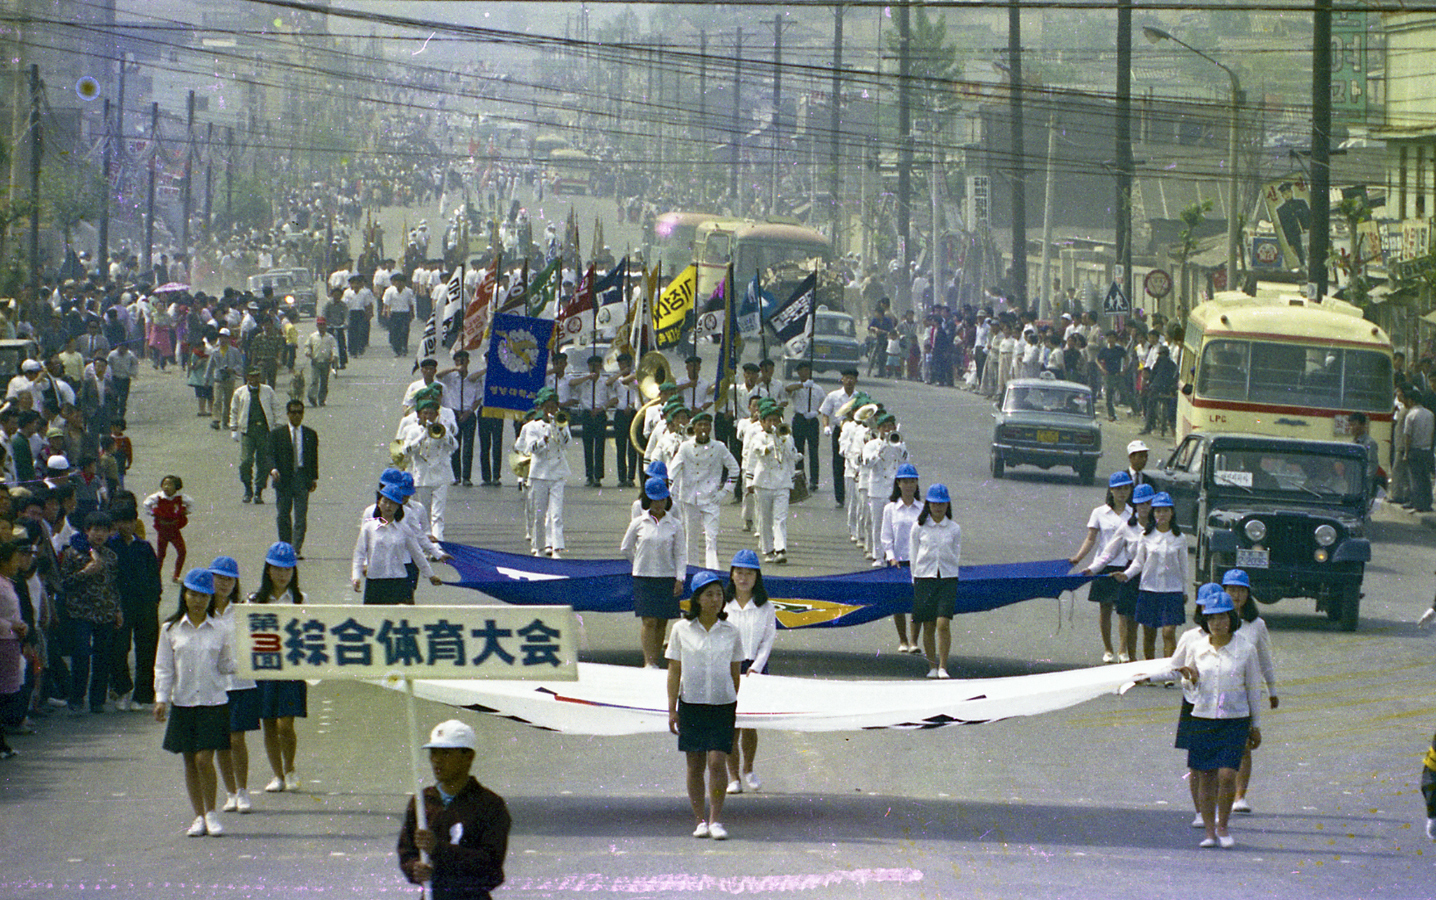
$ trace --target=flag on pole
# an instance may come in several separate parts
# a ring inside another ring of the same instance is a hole
[[[434,357],[437,351],[438,341],[438,324],[439,310],[437,304],[426,323],[423,334],[411,372],[419,369],[422,359]]]
[[[486,272],[467,304],[463,321],[462,344],[463,348],[472,352],[483,347],[492,309],[492,301],[497,287],[497,273],[501,266],[501,256],[495,258],[495,265]]]
[[[799,357],[806,355],[816,296],[816,272],[803,280],[786,302],[773,313],[769,320],[778,338],[784,345],[786,351],[790,356]]]
[[[623,288],[627,282],[628,260],[626,255],[616,266],[595,283],[594,290],[597,308],[596,313],[596,327],[603,329],[616,328],[627,322],[629,314],[629,304]]]
[[[741,337],[737,328],[736,317],[737,308],[732,299],[734,279],[733,266],[730,261],[726,274],[725,280],[722,336],[715,380],[717,387],[715,397],[722,399],[728,395],[728,386],[736,369],[741,348]]]
[[[704,311],[697,314],[694,326],[694,337],[699,339],[723,332],[731,308],[727,300],[727,283],[726,279],[719,282],[703,307]]]
[[[459,265],[447,284],[443,313],[441,346],[452,348],[462,330],[465,307],[464,298],[464,265]]]
[[[566,227],[561,256],[564,268],[577,272],[581,267],[580,237],[576,214],[573,208],[571,208]]]
[[[544,269],[532,278],[525,291],[525,312],[530,317],[538,317],[556,298],[561,275],[562,259],[557,257],[546,265]]]
[[[655,342],[658,349],[673,347],[680,343],[682,330],[687,315],[693,310],[697,271],[695,266],[689,265],[663,290],[653,307],[652,314]]]
[[[574,340],[593,330],[595,309],[594,298],[595,269],[592,263],[582,277],[578,286],[572,297],[558,312],[556,322],[560,340]]]
[[[759,274],[755,273],[735,313],[736,324],[739,332],[744,338],[753,338],[759,336],[761,331],[761,310],[766,301],[771,304],[771,298],[762,291]]]

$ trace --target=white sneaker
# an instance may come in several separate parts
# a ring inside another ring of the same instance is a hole
[[[937,671],[936,678],[942,680],[950,679],[950,675],[945,668],[938,668]]]
[[[1127,663],[1131,662],[1131,657],[1127,653],[1123,652],[1118,654],[1118,661],[1121,663]]]
[[[300,791],[301,783],[296,771],[291,771],[284,777],[284,790],[291,792]]]
[[[1105,664],[1109,664],[1114,662],[1117,660],[1117,656],[1111,652],[1109,651],[1103,653],[1102,662]]]
[[[285,784],[283,779],[277,776],[268,783],[264,789],[267,792],[282,792],[285,788]]]
[[[716,841],[726,840],[728,836],[726,830],[722,824],[717,822],[712,822],[709,827],[709,832],[712,839]]]
[[[911,650],[911,646],[905,642],[900,643],[898,653],[909,653]]]
[[[706,821],[700,821],[692,834],[694,838],[708,838],[710,835],[710,827]]]
[[[922,648],[916,642],[910,646],[910,648],[908,652],[915,655],[923,652]]]
[[[746,785],[749,790],[756,792],[760,790],[762,782],[756,772],[749,772],[745,777]]]
[[[190,837],[200,837],[206,835],[206,821],[204,816],[198,816],[193,822],[186,833]]]
[[[555,559],[560,559],[562,551],[557,549],[552,549],[549,553],[550,558]]]
[[[251,798],[247,789],[240,789],[235,796],[236,802],[236,811],[242,814],[248,813],[252,810]]]
[[[1205,824],[1200,813],[1198,813],[1193,820],[1191,824],[1191,828],[1205,828]]]
[[[210,836],[220,836],[224,833],[224,829],[219,819],[217,812],[212,811],[205,814],[203,818],[204,823]]]
[[[222,811],[229,812],[236,811],[237,809],[238,798],[236,793],[228,793],[226,801],[222,807]]]
[[[729,780],[726,790],[726,793],[731,794],[741,794],[743,791],[743,787],[741,781],[737,779]]]
[[[939,670],[934,667],[929,669],[929,670],[925,677],[928,679],[937,679]]]
[[[1235,813],[1243,813],[1248,814],[1252,813],[1252,808],[1249,803],[1245,798],[1239,798],[1233,801],[1231,811]]]

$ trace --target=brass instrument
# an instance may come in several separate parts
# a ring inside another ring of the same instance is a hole
[[[780,423],[777,427],[777,434],[780,436],[789,436],[791,433],[791,429],[789,425],[785,423]]]
[[[637,410],[630,424],[630,441],[635,448],[644,446],[641,436],[643,423],[647,409],[661,400],[660,385],[669,379],[669,367],[667,359],[659,351],[650,351],[642,357],[634,373],[636,388],[645,401]]]
[[[888,443],[892,445],[898,445],[902,443],[902,439],[900,433],[894,430],[889,436]]]
[[[685,427],[685,434],[690,437],[696,435],[696,429],[694,425],[691,424]]]
[[[442,422],[436,421],[429,424],[428,429],[428,433],[429,437],[435,440],[443,440],[446,435],[446,427]]]
[[[531,456],[515,451],[511,451],[508,458],[509,467],[515,476],[521,479],[527,479],[529,473],[532,460]]]
[[[404,452],[403,445],[403,440],[396,438],[389,443],[389,452],[392,467],[397,469],[404,470],[408,469],[408,455]]]
[[[792,504],[803,502],[811,496],[807,483],[805,474],[799,466],[799,470],[795,472],[792,485],[789,492],[789,503]]]
[[[560,409],[555,415],[554,420],[554,424],[560,428],[567,427],[570,422],[570,417],[567,411]]]

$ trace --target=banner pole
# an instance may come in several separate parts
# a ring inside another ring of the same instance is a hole
[[[418,731],[415,697],[413,687],[413,679],[405,677],[406,710],[411,756],[411,771],[415,792],[416,830],[427,830],[428,826],[426,811],[423,799],[423,762]],[[432,879],[423,883],[423,897],[427,900],[431,897]],[[429,853],[421,851],[420,860],[426,865],[430,863]]]

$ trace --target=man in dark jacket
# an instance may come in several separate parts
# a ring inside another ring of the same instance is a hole
[[[137,537],[138,512],[134,505],[111,507],[110,515],[116,531],[106,545],[116,553],[117,565],[115,586],[119,594],[124,624],[116,629],[112,645],[111,687],[121,698],[121,708],[131,710],[147,707],[154,702],[154,664],[159,625],[159,605],[162,599],[161,573],[156,552],[148,542]],[[135,672],[132,680],[128,663],[131,642],[135,652]]]
[[[293,546],[298,558],[303,559],[302,548],[307,531],[307,512],[310,493],[316,489],[319,472],[319,438],[313,429],[303,425],[305,406],[302,400],[291,400],[285,405],[288,423],[271,430],[269,439],[272,465],[271,477],[276,491],[276,506],[278,539]]]

